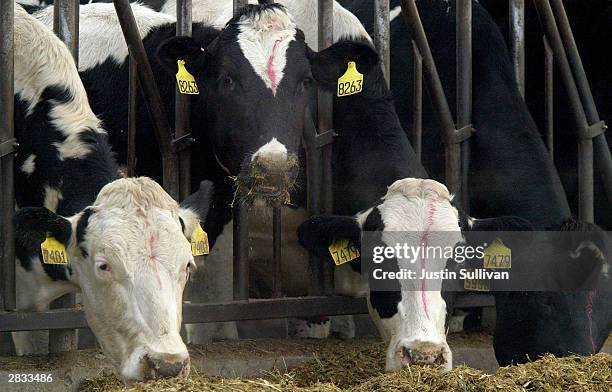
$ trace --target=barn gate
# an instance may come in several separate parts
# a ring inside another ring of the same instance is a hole
[[[13,158],[17,145],[14,135],[13,112],[13,1],[0,1],[0,154],[0,221],[1,225],[0,272],[0,331],[50,330],[50,352],[75,350],[76,346],[75,328],[88,327],[83,312],[74,307],[74,295],[68,295],[54,302],[51,310],[40,312],[16,312],[14,245],[12,219],[14,208]],[[273,299],[249,299],[248,226],[248,206],[236,202],[234,207],[233,284],[234,301],[223,303],[184,303],[183,323],[197,323],[356,314],[368,313],[365,300],[333,295],[333,266],[311,259],[308,297],[281,297],[281,219],[280,206],[273,207]],[[415,0],[402,0],[402,13],[413,38],[415,84],[413,94],[414,127],[410,130],[417,157],[421,158],[423,79],[443,130],[446,159],[446,185],[458,198],[467,212],[470,137],[474,130],[471,123],[472,103],[472,0],[457,0],[456,27],[457,52],[456,85],[457,96],[456,121],[452,116],[419,15]],[[606,126],[599,118],[567,17],[561,0],[534,0],[545,30],[546,52],[546,141],[552,155],[553,128],[552,123],[553,57],[557,63],[579,132],[579,217],[584,220],[593,222],[593,160],[601,163],[607,199],[612,200],[612,162],[604,134]],[[190,145],[193,140],[189,132],[189,101],[177,92],[174,128],[168,121],[128,0],[113,0],[129,51],[130,77],[129,92],[128,175],[134,176],[137,91],[139,85],[154,125],[155,136],[162,154],[163,166],[163,186],[177,201],[190,194]],[[333,142],[332,95],[319,90],[316,126],[307,112],[303,139],[307,157],[307,204],[310,215],[330,211],[332,207],[331,157]],[[55,0],[54,31],[68,46],[78,62],[78,0]],[[509,0],[512,57],[520,91],[524,93],[524,0]],[[387,81],[390,73],[389,0],[374,0],[374,43],[381,56]],[[333,43],[332,0],[318,0],[318,41],[320,50]],[[177,35],[191,35],[191,0],[177,0]],[[454,301],[455,308],[493,306],[493,297],[484,294],[460,293]],[[233,0],[234,12],[245,4],[246,0]]]

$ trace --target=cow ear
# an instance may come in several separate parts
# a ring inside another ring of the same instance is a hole
[[[325,87],[331,88],[335,88],[337,81],[346,71],[350,61],[355,61],[358,72],[362,73],[365,77],[379,65],[379,56],[372,46],[368,42],[341,41],[320,52],[309,51],[309,56],[313,77],[321,84]]]
[[[186,198],[180,205],[179,211],[179,215],[184,235],[190,240],[195,227],[198,222],[201,222],[203,228],[211,205],[214,193],[214,186],[212,182],[208,181],[201,181],[199,190]]]
[[[69,220],[43,207],[26,207],[16,212],[14,219],[15,240],[17,249],[29,249],[34,244],[40,244],[46,239],[46,233],[50,233],[56,240],[63,244],[68,248],[71,240],[73,231],[72,224]],[[38,250],[34,250],[38,253]]]
[[[177,60],[185,60],[185,67],[192,75],[197,76],[203,74],[204,70],[204,64],[206,55],[205,50],[200,44],[191,37],[183,36],[169,38],[162,42],[157,49],[156,54],[157,59],[168,72],[173,75],[177,73],[178,69]]]
[[[336,241],[346,239],[352,242],[360,249],[361,244],[361,228],[355,218],[351,216],[325,215],[321,215],[310,219],[302,223],[298,228],[298,238],[301,245],[311,253],[322,259],[331,260],[331,256],[329,252],[329,246]]]
[[[527,220],[520,217],[512,216],[503,216],[499,217],[482,219],[467,218],[466,223],[466,227],[462,227],[463,230],[472,231],[535,231],[534,226]]]

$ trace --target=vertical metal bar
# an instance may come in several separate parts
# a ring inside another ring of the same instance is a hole
[[[422,125],[423,95],[423,60],[421,55],[415,42],[412,41],[414,64],[414,90],[413,92],[414,96],[413,103],[413,135],[412,139],[416,155],[418,160],[422,162]]]
[[[176,96],[175,113],[175,138],[177,139],[184,136],[190,132],[190,97],[179,93],[177,88]],[[179,151],[179,197],[181,201],[191,193],[191,152],[189,147]],[[177,8],[176,13],[177,17],[176,32],[177,36],[192,36],[192,0],[177,0],[176,6]]]
[[[75,62],[78,67],[78,49],[79,33],[78,29],[79,9],[80,4],[78,0],[56,0],[54,4],[54,32],[66,45],[70,50]],[[75,329],[60,329],[49,331],[49,353],[56,353],[68,351],[72,351],[77,349],[77,335]],[[66,308],[74,307],[76,303],[76,298],[74,294],[67,294],[52,302],[50,306],[51,309]]]
[[[239,9],[248,3],[248,0],[233,0],[233,14],[235,15]]]
[[[0,290],[0,310],[16,310],[15,264],[13,223],[14,205],[13,161],[14,156],[12,152],[0,156],[0,269],[2,290]],[[14,59],[13,55],[14,45],[14,1],[0,1],[0,146],[5,147],[1,149],[14,147],[14,120],[13,116],[14,110]]]
[[[384,75],[388,86],[390,86],[390,30],[389,7],[389,0],[374,0],[374,27],[373,31],[375,47],[381,58],[383,66]]]
[[[137,124],[138,102],[138,83],[137,64],[136,60],[131,53],[129,56],[129,76],[128,99],[128,134],[127,157],[127,175],[133,178],[136,174],[136,136]]]
[[[318,46],[319,50],[325,49],[333,44],[333,10],[334,0],[318,0]],[[331,213],[333,208],[332,179],[332,144],[328,144],[321,148],[322,160],[322,168],[323,172],[321,185],[322,187],[322,201],[323,212]],[[333,129],[333,94],[319,89],[318,94],[318,127],[320,133]],[[324,263],[323,268],[324,288],[325,294],[332,294],[334,286],[333,281],[334,267],[331,263]]]
[[[423,58],[423,74],[433,107],[442,128],[445,140],[446,160],[446,184],[451,192],[458,193],[460,186],[460,173],[458,169],[461,163],[461,158],[459,146],[455,142],[455,127],[451,111],[445,96],[441,82],[423,27],[418,11],[415,0],[402,0],[402,14],[407,24],[413,38]]]
[[[139,83],[142,90],[144,99],[153,122],[156,139],[162,155],[163,171],[163,184],[166,191],[175,199],[179,200],[178,160],[172,145],[172,133],[164,106],[145,50],[140,36],[132,10],[127,0],[113,0],[117,14],[129,51],[137,61]]]
[[[248,226],[248,204],[240,199],[236,199],[233,208],[233,294],[234,300],[245,300],[249,299],[249,249]],[[234,15],[247,2],[244,0],[233,0],[233,11]]]
[[[509,29],[510,33],[511,51],[515,75],[520,92],[523,97],[525,97],[525,49],[524,45],[525,39],[525,0],[510,0],[509,6],[510,24]]]
[[[248,203],[237,199],[234,204],[233,209],[233,235],[234,239],[233,244],[233,290],[234,300],[247,300],[249,297],[249,250],[248,227]]]
[[[566,49],[569,61],[583,106],[584,106],[589,125],[597,124],[601,121],[579,53],[563,3],[559,0],[552,0],[552,5],[553,11],[556,17],[560,33]],[[612,158],[608,144],[604,134],[601,134],[593,139],[594,151],[595,158],[599,163],[598,167],[609,203],[612,203]]]
[[[304,116],[304,131],[303,136],[306,155],[306,160],[307,200],[308,214],[313,216],[321,213],[321,176],[322,172],[321,153],[316,144],[317,131],[310,110],[306,109]],[[318,296],[323,294],[323,265],[319,259],[313,255],[309,255],[310,280],[308,293],[312,296]]]
[[[580,139],[578,143],[578,152],[579,200],[579,218],[584,221],[593,222],[594,217],[593,194],[593,140],[587,137],[589,125],[572,72],[551,6],[548,0],[534,0],[542,21],[546,35],[552,48],[559,67],[560,74],[565,85],[573,115],[578,129],[578,135]]]
[[[457,61],[456,65],[457,101],[457,129],[462,129],[471,125],[472,115],[472,5],[471,0],[458,0],[456,4],[457,8],[456,17],[456,51]],[[451,170],[461,172],[461,179],[460,200],[466,214],[469,214],[469,207],[468,178],[470,151],[470,139],[461,142],[461,166]]]
[[[280,204],[273,205],[273,297],[281,297],[282,288],[281,263],[282,255],[281,245],[282,243],[282,210]]]
[[[544,35],[543,39],[544,45],[544,63],[545,67],[544,71],[545,83],[545,124],[546,144],[548,148],[550,157],[554,160],[554,66],[554,59],[552,50],[548,41]]]

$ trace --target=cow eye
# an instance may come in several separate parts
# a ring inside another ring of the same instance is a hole
[[[98,268],[102,271],[108,272],[112,269],[111,268],[108,264],[109,263],[102,263],[98,265]]]
[[[229,76],[224,76],[223,79],[223,83],[224,87],[228,88],[232,88],[234,83],[233,79]]]

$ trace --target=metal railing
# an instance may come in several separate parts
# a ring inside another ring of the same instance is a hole
[[[281,206],[273,206],[273,290],[275,299],[249,299],[248,230],[248,206],[238,202],[234,205],[234,301],[220,304],[184,304],[184,322],[193,323],[368,313],[365,300],[333,296],[333,266],[313,259],[310,263],[311,271],[309,297],[281,298]],[[446,181],[451,192],[458,194],[463,205],[467,206],[467,168],[469,153],[469,138],[473,131],[471,123],[471,72],[471,1],[457,0],[457,122],[453,119],[414,0],[402,0],[403,15],[409,27],[413,40],[415,83],[413,141],[418,158],[422,153],[422,82],[424,78],[442,129],[446,151]],[[189,146],[191,141],[188,102],[177,96],[175,134],[171,130],[128,0],[113,0],[130,53],[130,79],[128,157],[128,173],[135,174],[136,112],[138,85],[153,121],[164,164],[164,188],[177,200],[189,193]],[[590,136],[595,136],[595,156],[604,161],[609,158],[609,150],[601,132],[604,126],[599,120],[570,30],[560,0],[534,0],[547,23],[547,38],[553,50],[546,57],[561,62],[566,87],[574,85],[571,101],[584,134],[580,142],[585,164],[580,169],[586,176],[581,189],[581,218],[588,219],[592,201],[592,159],[588,160]],[[0,303],[6,312],[0,312],[0,331],[79,328],[87,325],[80,309],[65,309],[40,312],[11,312],[16,308],[15,293],[14,256],[11,221],[13,212],[12,151],[14,143],[12,116],[0,116],[0,150],[2,177],[2,285]],[[317,127],[308,111],[305,115],[304,143],[307,161],[307,200],[309,214],[316,214],[332,210],[331,173],[331,151],[333,139],[333,96],[319,91]],[[12,57],[12,2],[0,2],[0,113],[13,113]],[[373,40],[381,51],[385,75],[389,81],[389,57],[385,52],[389,47],[388,15],[383,15],[388,8],[388,0],[378,0],[375,5],[378,27]],[[333,0],[319,0],[319,51],[333,43]],[[523,84],[524,30],[518,29],[513,34],[513,56],[519,87]],[[177,5],[177,34],[190,34],[190,0],[178,0]],[[493,299],[489,296],[458,296],[454,307],[493,306]],[[511,0],[513,20],[523,18],[524,0]],[[547,61],[547,81],[552,91],[552,61]],[[606,188],[609,198],[612,175],[608,175]],[[546,128],[552,139],[552,114]],[[235,11],[246,1],[234,0]],[[546,102],[552,108],[552,92]],[[560,28],[554,24],[553,9]],[[568,61],[563,48],[568,48]]]

